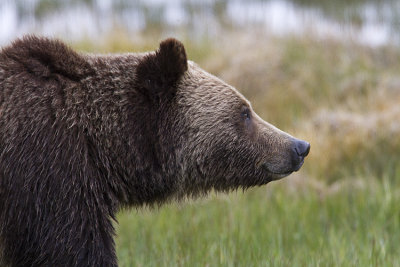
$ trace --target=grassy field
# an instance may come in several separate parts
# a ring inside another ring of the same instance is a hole
[[[307,189],[301,192],[289,188],[286,180],[244,193],[238,192],[225,196],[213,196],[206,200],[181,206],[171,205],[153,211],[122,212],[119,217],[117,249],[120,266],[399,266],[400,262],[400,241],[399,188],[387,180],[378,182],[373,180],[368,185],[345,183],[333,193],[315,191]]]
[[[370,48],[351,43],[309,38],[260,38],[255,40],[248,36],[228,35],[216,43],[209,40],[185,43],[190,58],[198,62],[202,67],[235,86],[251,100],[254,108],[263,118],[290,133],[311,142],[311,153],[301,171],[281,181],[244,192],[239,191],[228,194],[211,194],[208,198],[177,204],[170,204],[156,209],[123,211],[118,215],[117,238],[117,252],[120,266],[400,266],[400,168],[398,164],[400,157],[400,52],[398,48],[384,47]],[[95,44],[85,40],[75,46],[83,50],[101,52],[148,50],[156,48],[158,40],[140,37],[134,41],[118,34]]]

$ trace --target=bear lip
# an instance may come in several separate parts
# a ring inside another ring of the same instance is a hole
[[[286,171],[282,172],[275,172],[270,170],[266,164],[262,164],[262,166],[267,172],[271,174],[273,179],[276,180],[283,178],[291,174],[292,172],[293,174],[293,170]],[[296,171],[299,169],[300,169],[301,166],[300,166]]]
[[[293,170],[295,172],[299,171],[302,166],[303,166],[304,162],[304,158],[297,164],[298,165],[294,167]]]
[[[285,173],[271,173],[272,175],[273,180],[278,180],[283,178],[291,174],[293,172],[289,172]]]
[[[274,180],[280,179],[285,177],[291,174],[300,170],[304,163],[304,157],[299,163],[291,168],[291,169],[280,172],[272,171],[265,163],[261,165],[265,170],[271,174]]]

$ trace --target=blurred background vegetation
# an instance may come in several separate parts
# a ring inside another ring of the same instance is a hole
[[[0,0],[0,44],[5,45],[18,36],[28,33],[59,37],[81,51],[100,53],[145,51],[156,49],[160,40],[173,36],[183,41],[190,59],[198,62],[200,66],[238,88],[252,103],[254,108],[263,118],[295,136],[309,141],[312,147],[310,155],[301,171],[284,179],[256,189],[228,194],[211,194],[209,198],[177,204],[170,204],[160,208],[123,211],[118,216],[117,237],[117,252],[121,266],[400,266],[400,125],[400,2],[395,0],[240,0],[174,1],[80,0]]]

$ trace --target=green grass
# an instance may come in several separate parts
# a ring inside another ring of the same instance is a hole
[[[214,196],[206,200],[198,201],[194,204],[185,204],[181,206],[170,205],[154,210],[123,212],[118,215],[119,224],[118,228],[117,249],[120,266],[400,266],[400,213],[399,209],[400,193],[398,184],[393,184],[392,179],[385,178],[378,181],[374,179],[358,186],[349,184],[342,185],[341,189],[331,193],[327,187],[323,192],[309,188],[302,191],[290,189],[288,181],[275,182],[265,187],[244,192],[236,192],[228,195]]]

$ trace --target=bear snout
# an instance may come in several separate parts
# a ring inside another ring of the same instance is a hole
[[[294,139],[292,143],[292,151],[291,149],[292,157],[292,165],[293,171],[298,171],[302,166],[304,162],[304,158],[309,154],[310,148],[310,144],[307,142],[302,140],[296,139]]]

